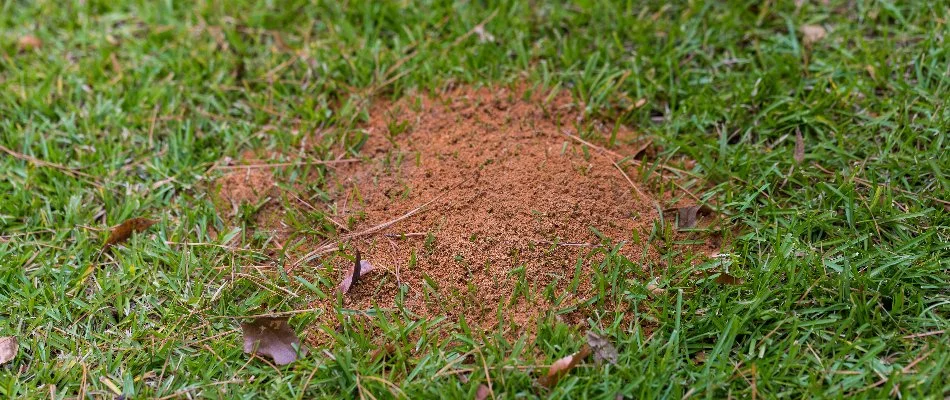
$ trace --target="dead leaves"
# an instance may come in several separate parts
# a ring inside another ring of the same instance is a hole
[[[604,338],[591,331],[586,332],[587,341],[593,352],[595,362],[599,364],[605,361],[611,364],[616,365],[618,361],[619,355],[617,350],[610,341]]]
[[[289,317],[259,317],[248,323],[241,324],[244,336],[244,352],[249,353],[266,355],[272,358],[277,365],[289,364],[297,359],[299,350],[299,356],[305,356],[307,352],[306,348],[300,347],[299,339],[287,322]]]
[[[142,232],[159,221],[143,218],[132,218],[114,227],[111,232],[103,247],[103,251],[107,250],[114,245],[122,242],[130,238],[133,233],[138,232]]]
[[[724,272],[719,272],[715,279],[716,284],[731,285],[742,285],[744,282],[744,280]]]
[[[4,364],[12,360],[16,357],[18,349],[18,343],[16,337],[9,336],[7,337],[0,337],[0,365]]]
[[[578,352],[560,359],[553,363],[549,369],[546,375],[538,379],[538,382],[543,386],[550,388],[556,385],[559,380],[582,361],[592,353],[592,349],[589,345],[585,344]]]
[[[827,32],[823,26],[817,25],[804,25],[799,28],[802,34],[802,42],[806,47],[810,47],[814,44],[821,40],[826,36]]]
[[[699,216],[713,214],[713,210],[709,207],[704,205],[696,205],[692,206],[681,207],[677,209],[678,213],[678,217],[677,229],[687,229],[696,227],[697,221]]]
[[[348,293],[353,286],[357,283],[362,275],[373,270],[375,268],[367,261],[361,260],[361,253],[357,250],[354,264],[338,287],[338,291],[342,294]]]
[[[43,41],[37,37],[32,35],[25,35],[20,37],[17,41],[17,46],[20,51],[29,51],[41,48],[43,44]]]
[[[488,399],[491,395],[492,394],[490,389],[487,385],[483,384],[481,384],[478,388],[475,395],[474,399],[477,400],[483,400]]]

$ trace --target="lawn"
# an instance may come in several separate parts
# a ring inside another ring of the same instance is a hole
[[[16,357],[0,365],[0,398],[474,398],[481,385],[490,387],[489,398],[806,398],[868,397],[943,398],[950,394],[950,107],[950,4],[944,1],[683,1],[473,2],[269,1],[0,1],[0,337],[16,337]],[[263,204],[217,205],[215,191],[227,160],[238,164],[251,153],[269,155],[283,189],[318,206],[301,216],[292,243],[330,239],[341,233],[328,225],[336,168],[319,160],[360,159],[372,104],[459,86],[519,86],[568,92],[586,117],[629,127],[657,146],[633,178],[654,191],[689,192],[715,207],[728,233],[718,262],[673,252],[647,265],[600,247],[599,291],[583,303],[591,309],[580,322],[564,321],[554,309],[523,335],[504,327],[484,332],[452,317],[423,317],[398,308],[352,309],[332,297],[336,284],[319,261],[291,269],[301,253],[286,244],[279,250],[253,217]],[[316,337],[309,354],[283,367],[243,352],[241,322],[258,315],[284,315],[300,338]],[[585,360],[549,389],[537,381],[552,363],[581,349],[590,330],[608,339],[620,351],[616,365]],[[110,228],[135,216],[158,222],[104,251]],[[643,170],[674,163],[689,169],[674,185],[649,181]],[[734,285],[701,276],[710,263],[727,263]]]

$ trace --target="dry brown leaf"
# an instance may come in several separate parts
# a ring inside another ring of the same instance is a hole
[[[813,44],[821,40],[826,36],[827,32],[822,26],[818,25],[803,25],[800,29],[802,33],[803,37],[803,43],[806,47],[810,47]]]
[[[710,207],[706,205],[694,205],[692,206],[688,206],[667,210],[666,211],[676,210],[678,213],[677,229],[687,229],[696,227],[699,216],[713,215],[715,211]]]
[[[270,356],[278,366],[288,364],[296,360],[298,356],[298,352],[295,346],[299,347],[299,353],[301,357],[307,354],[306,348],[300,346],[299,339],[287,322],[289,317],[259,317],[248,323],[241,324],[244,336],[244,352]]]
[[[610,341],[603,337],[598,335],[592,331],[588,331],[586,334],[588,344],[593,351],[594,359],[596,363],[600,364],[601,362],[606,361],[611,364],[616,365],[618,361],[619,355],[617,350]]]
[[[130,238],[133,233],[143,231],[156,223],[158,221],[144,218],[132,218],[114,227],[104,245],[103,250],[107,250],[114,245],[122,242]]]
[[[357,250],[354,264],[348,272],[344,279],[340,284],[338,289],[340,293],[345,294],[349,292],[353,285],[357,283],[362,275],[373,270],[375,268],[367,261],[361,260],[361,253]]]
[[[486,31],[483,25],[478,25],[472,30],[478,37],[479,43],[495,42],[496,38],[490,32]]]
[[[799,164],[803,162],[805,155],[805,150],[804,139],[800,130],[800,129],[796,128],[795,146],[794,157],[795,162]]]
[[[483,384],[481,384],[478,388],[475,395],[474,399],[477,400],[483,400],[488,399],[491,395],[492,393],[490,389],[487,385]]]
[[[22,51],[27,51],[36,49],[41,48],[43,44],[42,40],[35,36],[29,35],[24,35],[19,38],[17,42],[18,49]]]
[[[585,344],[578,352],[560,359],[553,363],[549,369],[547,375],[539,378],[538,382],[544,386],[550,388],[556,385],[560,378],[591,354],[592,350],[590,346]]]
[[[742,279],[723,272],[720,272],[718,276],[716,277],[715,282],[719,284],[730,285],[740,285],[744,283]]]
[[[370,357],[371,360],[376,360],[381,358],[385,358],[395,353],[396,349],[393,344],[387,344],[382,346],[381,346],[374,350]]]
[[[662,288],[658,286],[658,282],[656,280],[652,281],[646,286],[646,290],[652,295],[656,296],[661,295],[666,293],[666,289]]]
[[[679,216],[678,223],[678,228],[682,229],[687,228],[691,228],[695,227],[697,219],[698,212],[701,206],[695,206],[682,207],[678,209]]]
[[[12,336],[6,337],[0,337],[0,365],[4,364],[12,360],[16,357],[18,349],[18,343],[16,338]]]

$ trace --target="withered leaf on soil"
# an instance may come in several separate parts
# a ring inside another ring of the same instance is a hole
[[[827,32],[823,26],[817,25],[805,25],[800,28],[803,36],[803,42],[805,46],[809,47],[813,44],[819,41],[825,37]]]
[[[346,294],[359,280],[362,275],[373,270],[375,268],[367,261],[361,260],[361,253],[357,250],[355,261],[353,267],[348,271],[346,276],[340,284],[338,289],[340,293]]]
[[[18,343],[16,338],[12,336],[6,337],[0,337],[0,364],[6,363],[14,359],[17,353],[18,347]]]
[[[794,158],[795,162],[800,164],[804,160],[805,154],[805,150],[804,139],[800,130],[801,129],[796,129],[795,145]]]
[[[587,357],[591,354],[592,350],[590,346],[585,344],[578,352],[560,359],[553,363],[549,369],[547,374],[539,379],[538,382],[542,385],[549,388],[555,386],[561,377],[567,373]]]
[[[381,358],[385,358],[395,353],[396,349],[393,344],[385,344],[387,345],[380,346],[375,350],[373,352],[370,357],[371,360],[376,360]]]
[[[716,277],[715,282],[719,284],[730,285],[740,285],[744,283],[742,279],[723,272],[720,272],[718,276]]]
[[[483,384],[481,384],[478,388],[475,395],[474,399],[477,400],[483,400],[488,399],[491,395],[491,391],[487,385]]]
[[[27,51],[36,49],[41,48],[43,44],[42,40],[35,36],[29,35],[24,35],[19,38],[17,42],[18,49],[22,51]]]
[[[695,205],[693,206],[681,207],[677,209],[679,218],[677,227],[680,229],[688,229],[696,226],[698,215],[712,214],[712,209],[704,205]]]
[[[130,238],[133,233],[143,231],[158,222],[157,221],[145,218],[132,218],[114,227],[104,245],[103,250],[107,250],[114,245],[122,242]]]
[[[586,334],[588,344],[593,351],[594,358],[595,362],[599,364],[604,361],[616,365],[618,360],[619,355],[616,348],[613,345],[608,339],[598,335],[592,331],[588,331]]]
[[[306,348],[300,346],[299,339],[287,322],[289,317],[259,317],[248,323],[241,324],[244,336],[244,352],[270,356],[278,366],[288,364],[297,359],[298,355],[295,345],[300,348],[299,355],[303,356],[307,354]]]

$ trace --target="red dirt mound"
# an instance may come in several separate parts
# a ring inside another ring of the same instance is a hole
[[[643,253],[643,244],[630,244],[648,236],[658,212],[656,200],[644,196],[645,191],[632,186],[636,180],[634,168],[626,168],[627,179],[611,158],[578,142],[575,128],[580,108],[566,93],[547,97],[513,89],[459,88],[434,97],[407,97],[397,102],[377,104],[370,112],[367,141],[361,152],[369,160],[339,168],[335,176],[339,181],[337,207],[346,217],[357,221],[350,229],[349,243],[377,268],[343,299],[346,309],[395,308],[400,285],[404,285],[404,307],[421,316],[445,315],[454,318],[464,315],[467,321],[488,329],[499,323],[498,316],[530,330],[534,319],[553,309],[541,292],[551,285],[556,299],[566,293],[579,263],[582,267],[580,284],[558,308],[588,300],[594,291],[586,277],[602,256],[588,256],[594,246],[608,239],[613,243],[627,242],[620,252],[635,261],[657,256]],[[358,234],[411,213],[410,217],[367,235]],[[618,127],[617,136],[628,141],[636,136],[625,127]],[[642,147],[635,143],[616,152],[629,154]],[[342,259],[336,264],[341,275],[348,265]]]

